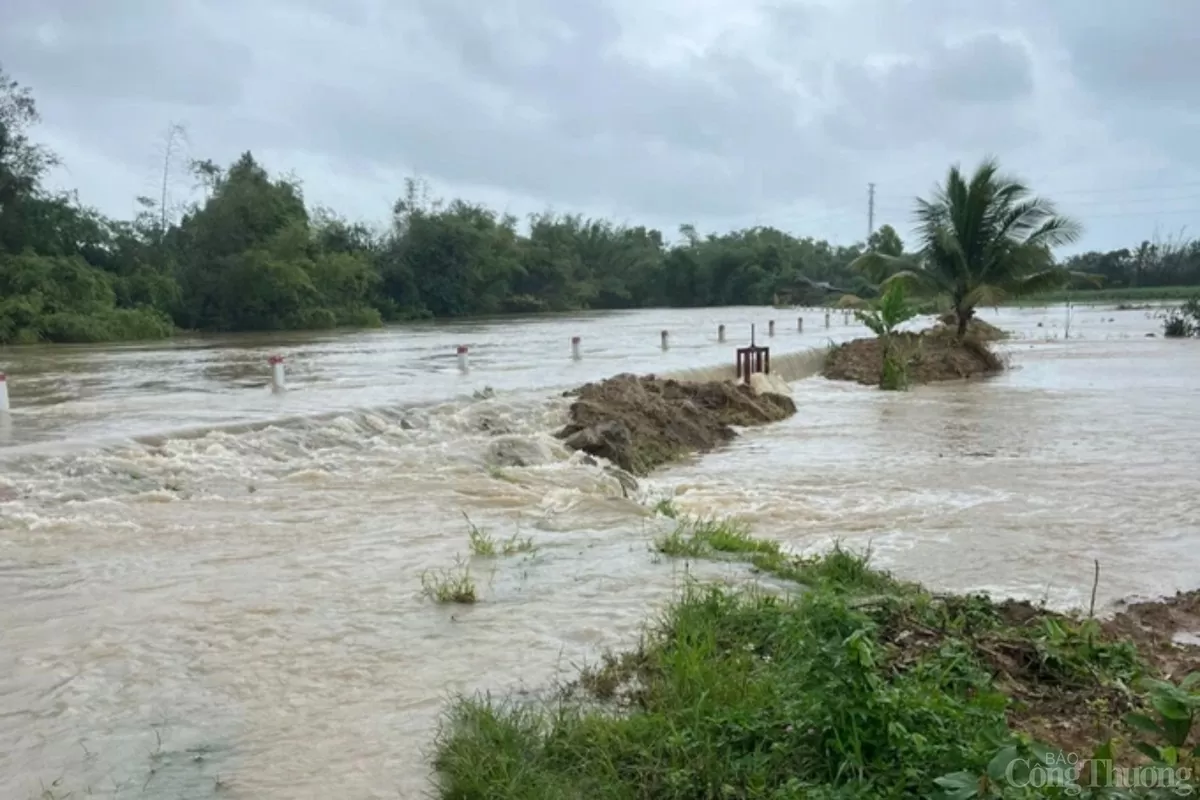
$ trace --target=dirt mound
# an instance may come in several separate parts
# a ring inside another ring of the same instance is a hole
[[[796,407],[790,397],[776,394],[756,394],[751,388],[728,381],[688,382],[629,374],[622,374],[602,381],[587,384],[568,394],[577,397],[569,409],[570,423],[555,435],[569,447],[603,458],[636,475],[645,475],[654,468],[688,453],[707,451],[736,437],[732,426],[760,425],[785,419],[795,413]]]
[[[969,335],[962,341],[956,340],[952,329],[940,327],[925,332],[896,334],[893,339],[896,348],[911,359],[908,374],[912,383],[925,383],[993,374],[1003,370],[1004,362],[986,347],[985,343]],[[830,353],[822,374],[829,379],[854,381],[867,385],[878,385],[883,365],[882,341],[877,338],[855,340],[834,348]]]
[[[1009,337],[1009,333],[983,320],[973,317],[968,323],[967,336],[978,341],[987,342],[999,341]],[[940,325],[956,333],[957,329],[957,317],[952,313],[946,313],[939,318]]]

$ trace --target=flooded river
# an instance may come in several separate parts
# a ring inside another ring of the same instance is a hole
[[[747,432],[727,449],[663,470],[627,499],[613,477],[564,451],[549,434],[564,418],[563,388],[623,371],[671,371],[727,363],[752,324],[778,319],[773,355],[860,336],[863,330],[808,312],[800,335],[795,312],[743,308],[634,312],[403,328],[367,333],[185,339],[153,346],[0,350],[0,368],[9,374],[13,412],[0,431],[0,799],[77,795],[170,798],[417,798],[429,791],[427,756],[438,712],[453,691],[538,691],[610,647],[627,644],[684,579],[684,564],[654,557],[649,542],[665,523],[645,510],[663,496],[690,512],[744,515],[761,534],[809,551],[838,540],[874,550],[877,563],[941,589],[982,589],[1065,604],[1087,603],[1094,559],[1101,561],[1100,602],[1195,587],[1200,570],[1196,509],[1200,346],[1145,337],[1160,326],[1146,311],[1074,310],[1070,342],[1062,339],[1065,309],[1004,310],[984,317],[1020,335],[1006,347],[1015,368],[996,379],[889,394],[814,378],[792,384],[800,413],[784,423]],[[439,606],[420,596],[422,572],[450,567],[468,552],[465,516],[497,537],[532,536],[534,552],[469,562],[482,599],[476,606]],[[496,443],[514,443],[541,455],[531,467],[497,466]],[[289,392],[268,391],[267,356],[286,357]],[[745,575],[732,565],[693,564],[690,572],[736,581]],[[460,374],[453,350],[468,344],[472,371]],[[582,360],[569,358],[572,335],[582,336]],[[729,326],[729,344],[715,342],[719,323]],[[670,330],[671,350],[660,350],[659,330]]]

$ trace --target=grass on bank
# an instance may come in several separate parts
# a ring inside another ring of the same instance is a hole
[[[1200,286],[1163,286],[1161,287],[1133,287],[1079,290],[1058,290],[1033,294],[1013,300],[1004,305],[1019,306],[1028,306],[1062,304],[1069,301],[1075,304],[1129,302],[1140,301],[1144,302],[1186,300],[1200,293]]]
[[[789,597],[690,584],[632,651],[607,658],[551,703],[541,705],[479,697],[458,699],[443,719],[434,760],[446,800],[584,798],[591,800],[758,798],[773,800],[934,797],[1153,797],[1145,792],[1126,795],[1071,784],[1065,766],[1098,753],[1118,765],[1131,754],[1157,752],[1157,767],[1195,763],[1190,715],[1200,708],[1200,680],[1159,686],[1149,699],[1134,690],[1149,673],[1130,642],[1107,639],[1096,621],[1061,617],[1021,603],[995,603],[983,596],[941,597],[871,568],[866,558],[838,548],[817,559],[791,557],[773,543],[755,539],[737,524],[684,519],[675,533],[659,541],[663,552],[689,556],[731,554],[805,587]],[[1064,751],[1039,742],[1038,734],[1065,720],[1116,720],[1127,710],[1141,713],[1137,751],[1108,743],[1108,731],[1097,729],[1078,741],[1099,741],[1098,749]]]

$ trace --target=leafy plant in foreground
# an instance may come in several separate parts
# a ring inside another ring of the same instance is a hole
[[[1156,738],[1159,743],[1136,741],[1133,746],[1157,764],[1173,767],[1184,765],[1193,766],[1200,762],[1200,743],[1188,749],[1193,727],[1200,705],[1200,672],[1192,672],[1178,686],[1163,680],[1148,680],[1146,684],[1150,694],[1150,704],[1158,715],[1158,719],[1139,713],[1126,714],[1125,721],[1131,726]]]

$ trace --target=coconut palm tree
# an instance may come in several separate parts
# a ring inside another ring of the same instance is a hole
[[[978,304],[994,305],[1006,298],[1060,287],[1077,274],[1055,265],[1051,249],[1075,241],[1083,230],[1077,222],[1058,214],[1052,202],[1033,195],[1021,181],[1001,174],[995,159],[985,159],[968,178],[956,164],[950,168],[944,185],[938,186],[931,199],[917,199],[916,218],[920,250],[914,255],[892,256],[870,251],[853,262],[879,284],[903,279],[919,292],[948,296],[951,301],[960,339],[966,332]]]

